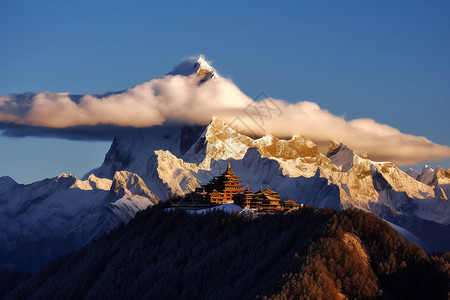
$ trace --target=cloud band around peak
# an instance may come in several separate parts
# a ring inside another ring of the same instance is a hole
[[[12,95],[0,97],[0,127],[6,135],[43,135],[47,134],[60,137],[82,139],[106,139],[112,133],[134,128],[145,128],[173,121],[207,125],[213,116],[217,116],[230,123],[238,118],[250,132],[259,135],[270,133],[283,137],[295,135],[303,135],[318,143],[325,143],[331,139],[340,141],[359,153],[368,152],[373,160],[389,160],[401,165],[414,165],[424,161],[435,161],[450,157],[450,147],[436,144],[423,137],[405,134],[390,126],[378,123],[371,119],[357,119],[348,121],[321,108],[315,103],[306,101],[291,103],[280,100],[267,99],[257,102],[245,95],[231,80],[223,78],[201,82],[201,78],[196,73],[188,76],[180,75],[167,75],[136,86],[125,91],[114,94],[74,96],[64,93],[43,92],[36,94]],[[253,107],[253,112],[248,111]]]

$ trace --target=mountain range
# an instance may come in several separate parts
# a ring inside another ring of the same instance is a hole
[[[261,137],[250,136],[234,128],[217,117],[213,117],[207,126],[171,123],[152,127],[138,133],[119,136],[114,139],[102,165],[80,179],[72,175],[62,174],[57,177],[25,185],[16,183],[11,177],[0,177],[0,263],[4,265],[33,270],[66,252],[80,247],[122,223],[131,220],[137,212],[162,201],[168,201],[171,195],[183,195],[206,183],[225,169],[228,160],[235,172],[250,189],[254,191],[267,186],[280,193],[282,199],[292,199],[299,203],[322,207],[328,206],[338,210],[353,207],[370,212],[386,221],[406,239],[419,245],[428,252],[450,250],[450,171],[439,168],[433,170],[427,166],[419,173],[411,169],[405,173],[393,163],[372,161],[367,155],[359,155],[338,141],[330,141],[327,153],[321,153],[314,142],[301,134],[285,139],[269,134]],[[195,72],[199,77],[199,84],[207,80],[214,80],[221,76],[201,57],[194,64],[184,63],[172,71],[170,75],[188,76]]]

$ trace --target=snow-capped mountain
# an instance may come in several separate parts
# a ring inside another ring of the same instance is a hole
[[[415,241],[422,240],[422,246],[429,249],[441,249],[433,242],[428,241],[432,236],[424,234],[427,224],[435,224],[443,234],[449,236],[450,212],[450,204],[447,200],[449,176],[449,172],[441,169],[439,173],[439,185],[431,186],[413,178],[389,162],[376,162],[356,154],[346,146],[331,140],[327,155],[320,153],[317,147],[312,141],[300,136],[293,136],[289,141],[270,135],[255,139],[237,132],[218,118],[214,118],[194,142],[195,133],[191,135],[190,148],[181,150],[179,138],[182,134],[180,128],[165,135],[167,143],[159,148],[145,143],[143,137],[128,137],[115,140],[103,164],[94,174],[105,176],[119,170],[119,166],[140,175],[150,189],[162,199],[167,199],[170,194],[184,194],[193,190],[221,173],[230,159],[233,169],[254,192],[262,186],[267,186],[279,192],[283,199],[289,198],[301,203],[322,207],[329,206],[337,209],[349,207],[355,207],[370,211],[395,224],[398,216],[402,217],[401,226],[404,234],[408,229],[410,238],[417,231],[421,237],[415,236]],[[420,221],[424,221],[419,230],[415,227]],[[156,135],[152,141],[162,139]],[[394,212],[394,216],[385,212]],[[142,149],[147,149],[143,155]],[[444,242],[447,248],[449,242]]]
[[[96,176],[110,178],[118,171],[125,170],[138,174],[145,182],[151,191],[161,199],[167,199],[172,191],[166,185],[158,172],[158,168],[163,166],[160,160],[165,160],[163,152],[167,151],[173,156],[182,156],[191,146],[197,139],[205,127],[199,126],[156,126],[149,129],[145,134],[131,135],[115,138],[109,150],[101,167],[92,171]],[[183,181],[178,178],[177,182]]]
[[[331,142],[327,155],[321,154],[312,141],[300,136],[295,136],[288,140],[279,139],[271,134],[258,139],[253,139],[234,130],[218,118],[213,118],[211,122],[187,151],[180,151],[179,144],[180,128],[177,133],[165,134],[165,139],[168,143],[158,149],[148,144],[143,145],[145,137],[129,137],[115,140],[103,164],[95,173],[99,176],[108,176],[122,167],[141,176],[148,186],[163,199],[171,193],[183,194],[208,181],[217,172],[221,171],[220,164],[229,159],[235,160],[232,164],[239,168],[240,161],[250,161],[257,155],[270,161],[269,165],[275,163],[277,172],[258,172],[269,176],[261,179],[264,185],[269,184],[277,175],[287,179],[319,177],[339,189],[339,205],[343,207],[354,206],[369,210],[370,202],[382,203],[405,212],[406,208],[401,197],[395,194],[402,193],[415,208],[413,212],[423,218],[446,224],[450,223],[450,215],[433,211],[433,206],[427,207],[426,203],[441,198],[436,196],[433,187],[413,179],[390,162],[375,162],[359,156],[344,145],[334,141]],[[255,176],[246,174],[248,171],[238,174],[243,178]],[[301,196],[287,193],[286,196],[295,199]],[[162,138],[156,136],[150,140],[157,141]],[[282,189],[273,184],[274,189]],[[148,149],[142,154],[142,148]]]
[[[429,251],[450,250],[450,170],[424,168],[420,174],[411,169],[406,173],[390,162],[376,162],[369,159],[367,155],[358,155],[351,149],[337,141],[331,141],[326,154],[320,152],[314,142],[300,135],[296,135],[289,139],[282,139],[270,134],[257,138],[248,136],[235,130],[219,118],[213,117],[208,126],[169,124],[144,129],[135,134],[118,136],[114,139],[102,165],[88,174],[84,180],[65,174],[26,185],[18,184],[10,177],[0,177],[0,263],[33,269],[71,249],[78,248],[100,234],[107,232],[121,222],[127,222],[139,211],[161,200],[168,200],[171,194],[185,195],[224,171],[228,160],[235,173],[254,191],[267,186],[280,193],[283,200],[291,199],[301,203],[321,207],[328,206],[338,209],[354,207],[369,211],[389,222],[405,238],[419,244]],[[187,60],[167,75],[176,76],[201,76],[199,83],[220,78],[219,74],[201,57]],[[24,102],[30,101],[30,96],[18,96]],[[77,95],[69,95],[74,102],[80,99]]]
[[[0,225],[0,263],[30,269],[34,269],[67,251],[82,246],[93,238],[108,231],[116,226],[121,222],[127,222],[139,211],[158,202],[159,198],[150,192],[138,175],[124,171],[114,173],[111,179],[97,177],[92,174],[85,180],[81,180],[72,175],[62,174],[55,178],[47,179],[26,185],[18,184],[9,177],[0,177],[0,217],[2,221]]]
[[[426,184],[434,188],[435,193],[437,197],[448,200],[450,196],[450,170],[445,170],[438,166],[435,170],[426,165],[425,165],[421,173],[416,176],[417,180]]]
[[[427,165],[425,165],[420,173],[410,168],[407,172],[411,177],[434,188],[435,194],[439,198],[448,200],[450,195],[450,170],[445,170],[438,166],[435,170]]]

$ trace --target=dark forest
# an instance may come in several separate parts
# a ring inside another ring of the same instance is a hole
[[[140,213],[126,225],[122,225],[79,250],[64,255],[32,275],[17,271],[3,270],[0,274],[0,291],[5,299],[96,299],[100,298],[115,299],[252,299],[256,298],[283,299],[446,299],[450,286],[450,252],[428,255],[419,247],[406,241],[385,222],[369,213],[353,209],[338,211],[328,208],[320,209],[307,206],[295,212],[263,215],[256,217],[215,211],[204,214],[194,214],[179,210],[168,210],[166,204],[159,204]]]

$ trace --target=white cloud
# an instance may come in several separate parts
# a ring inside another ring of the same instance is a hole
[[[423,161],[434,161],[450,157],[450,147],[435,144],[425,138],[402,133],[393,127],[378,123],[371,119],[358,119],[347,121],[342,117],[336,116],[312,102],[289,103],[282,100],[274,100],[268,99],[261,102],[255,102],[240,91],[238,87],[230,80],[222,78],[199,84],[199,77],[195,74],[190,76],[170,75],[138,85],[122,93],[108,96],[99,99],[91,95],[86,95],[80,99],[79,103],[72,101],[67,93],[55,93],[45,92],[35,95],[31,103],[22,104],[7,97],[0,97],[0,121],[36,126],[62,128],[79,125],[113,124],[123,126],[145,127],[162,124],[167,121],[176,120],[199,124],[207,124],[213,115],[221,117],[226,121],[231,122],[238,118],[257,134],[272,133],[279,136],[286,137],[296,134],[306,136],[318,143],[325,143],[332,139],[338,140],[358,152],[368,152],[373,160],[390,160],[400,165],[413,165]],[[261,115],[248,113],[259,111]],[[23,106],[22,110],[17,110],[17,106]]]

